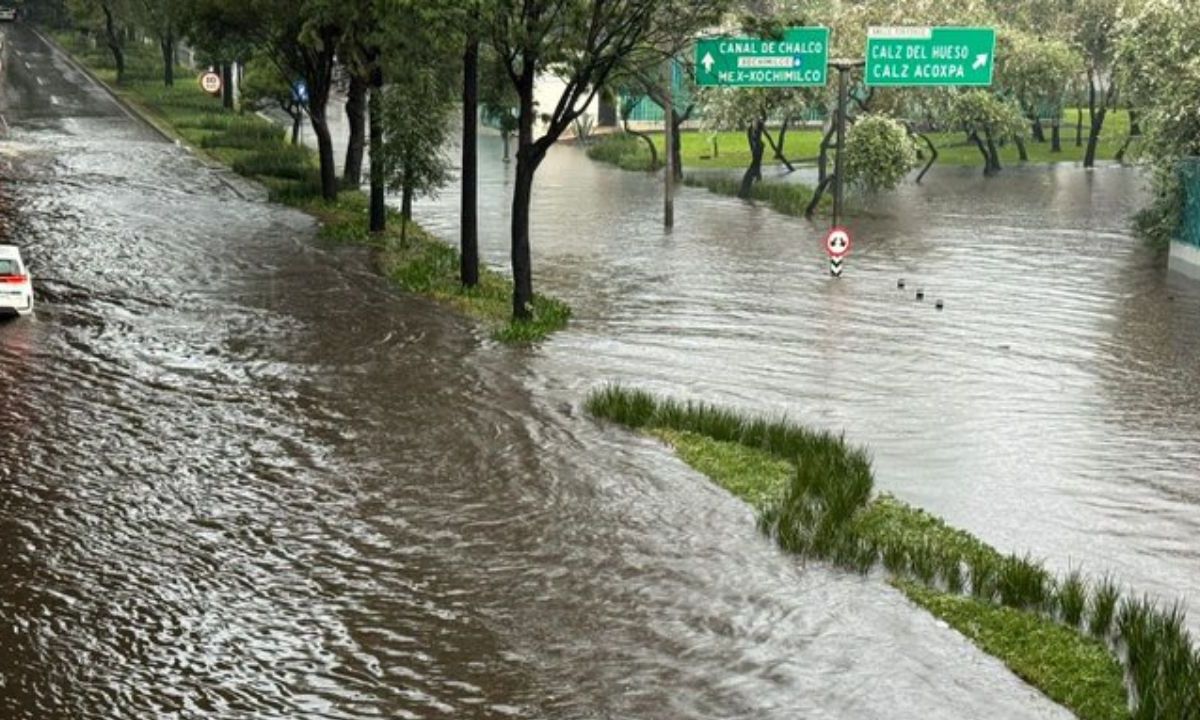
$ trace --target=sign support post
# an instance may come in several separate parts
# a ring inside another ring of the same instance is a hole
[[[845,160],[844,153],[846,146],[846,125],[849,99],[848,94],[849,73],[855,68],[865,66],[865,60],[840,59],[829,62],[829,66],[838,71],[838,102],[836,114],[836,150],[834,176],[834,198],[832,223],[831,227],[835,230],[841,227],[844,216],[844,194]],[[830,266],[831,276],[840,277],[844,254],[835,257],[831,255]]]

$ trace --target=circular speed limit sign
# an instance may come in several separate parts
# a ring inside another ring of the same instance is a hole
[[[825,249],[828,255],[832,258],[841,258],[849,254],[852,246],[852,242],[849,233],[845,228],[839,227],[834,227],[827,235],[825,241]]]
[[[206,92],[212,95],[219,95],[222,89],[222,79],[216,72],[206,72],[200,76],[199,81],[201,88]]]

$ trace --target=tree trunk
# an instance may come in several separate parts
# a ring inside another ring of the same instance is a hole
[[[1080,105],[1077,109],[1077,116],[1075,132],[1075,147],[1082,147],[1082,137],[1083,119],[1082,108]]]
[[[828,187],[833,180],[833,176],[828,175],[820,180],[805,211],[805,217],[811,220],[816,210]]]
[[[529,230],[530,226],[530,209],[534,176],[543,155],[534,142],[533,129],[536,113],[534,94],[535,71],[533,59],[526,51],[523,66],[523,71],[516,84],[519,103],[517,165],[511,217],[511,259],[513,275],[513,321],[526,321],[532,319],[533,285]]]
[[[413,216],[414,192],[406,177],[402,190],[401,217],[406,221],[411,221]]]
[[[922,180],[938,159],[939,154],[935,145],[927,135],[922,133],[917,136],[924,141],[930,152],[930,158],[916,179],[916,183],[920,184]]]
[[[401,227],[400,242],[401,246],[407,245],[408,227],[412,217],[413,195],[414,195],[407,178],[405,178],[402,190],[401,221]]]
[[[1044,130],[1041,120],[1035,113],[1032,119],[1031,130],[1032,138],[1035,142],[1042,143],[1046,142]]]
[[[1115,155],[1116,162],[1124,163],[1126,153],[1134,138],[1140,136],[1141,133],[1137,118],[1136,111],[1129,109],[1130,127],[1130,131]]]
[[[1083,165],[1086,169],[1094,167],[1097,152],[1097,148],[1106,114],[1107,110],[1107,106],[1102,106],[1097,108],[1092,118],[1088,141]]]
[[[1022,162],[1028,162],[1029,158],[1026,146],[1023,138],[1019,134],[1014,136],[1014,142],[1017,147],[1019,155],[1019,160]]]
[[[322,196],[326,201],[336,201],[338,193],[338,184],[334,156],[333,144],[325,112],[325,107],[310,107],[310,120],[318,142],[318,154],[320,165]]]
[[[753,186],[756,181],[761,181],[762,177],[761,169],[764,150],[764,143],[762,137],[766,121],[759,120],[752,123],[747,129],[747,136],[752,158],[751,163],[744,175],[738,197],[744,199],[751,199]]]
[[[985,137],[989,158],[989,170],[993,173],[997,173],[1002,169],[997,146],[990,131],[985,129]]]
[[[460,279],[463,287],[475,287],[478,283],[478,224],[477,220],[478,168],[477,140],[478,136],[478,70],[480,42],[476,36],[468,39],[464,55],[462,163],[462,188],[460,242]]]
[[[369,101],[369,136],[371,161],[369,166],[370,182],[370,232],[381,233],[386,230],[385,177],[383,164],[381,160],[383,155],[384,129],[382,101],[383,87],[383,69],[377,66],[372,71]]]
[[[772,137],[769,131],[764,128],[763,136],[772,149],[774,158],[780,160],[790,172],[795,172],[795,168],[786,157],[783,153],[783,140],[786,133],[787,123],[785,119],[778,143]]]
[[[122,41],[111,9],[108,3],[104,2],[101,6],[105,19],[105,32],[108,46],[113,55],[117,74],[117,84],[123,83],[125,79],[126,67]]]
[[[166,32],[160,40],[160,47],[162,52],[163,62],[163,81],[165,87],[173,87],[174,83],[175,49],[175,38],[172,30],[168,28]]]
[[[291,145],[299,145],[300,139],[300,133],[303,116],[303,111],[298,111],[294,112],[288,111],[292,118]]]
[[[664,71],[666,88],[663,96],[664,122],[664,150],[667,166],[664,173],[664,227],[668,229],[673,228],[674,222],[674,210],[675,152],[676,114],[674,108],[674,99],[671,86],[672,76],[672,65],[668,60]]]
[[[233,77],[233,63],[225,63],[221,65],[223,106],[225,109],[232,110],[235,108],[234,98]]]
[[[627,118],[623,118],[623,128],[626,133],[643,140],[646,144],[650,153],[651,158],[649,171],[653,171],[657,170],[659,163],[657,150],[655,144],[648,134],[633,130],[630,126]]]
[[[971,132],[967,138],[974,143],[984,159],[984,176],[991,175],[991,157],[987,148],[979,136],[978,132]]]
[[[677,112],[673,112],[672,157],[672,166],[675,176],[675,181],[680,182],[683,178],[682,151],[682,126],[690,117],[694,109],[694,105],[690,105],[685,113],[681,114]]]
[[[349,129],[349,135],[343,172],[343,185],[348,188],[359,188],[362,183],[362,171],[366,140],[366,106],[368,87],[368,80],[355,72],[350,78],[347,100],[345,106]]]
[[[1051,153],[1060,153],[1062,149],[1061,146],[1061,118],[1056,118],[1052,121],[1051,132]]]
[[[828,176],[829,151],[830,145],[836,131],[836,125],[832,124],[823,137],[819,147],[818,164],[818,182],[823,182]]]
[[[510,146],[512,133],[506,132],[502,132],[503,162],[508,163],[511,161],[511,153]]]
[[[513,311],[514,320],[529,320],[532,316],[531,310],[533,295],[530,242],[529,237],[530,207],[535,167],[529,155],[532,147],[518,149],[516,181],[513,200],[511,260],[514,276]]]

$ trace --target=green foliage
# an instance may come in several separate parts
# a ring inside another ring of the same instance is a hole
[[[651,432],[673,447],[685,462],[710,478],[717,484],[757,509],[761,508],[779,494],[794,473],[793,465],[761,450],[730,442],[718,442],[700,434],[666,429],[658,429]]]
[[[765,203],[774,210],[781,213],[798,217],[802,217],[812,197],[813,188],[797,183],[758,182],[752,188],[750,199]],[[726,176],[712,175],[685,175],[684,184],[693,187],[703,187],[716,194],[738,197],[741,185],[739,180]],[[828,207],[833,201],[828,195],[821,200],[821,208]]]
[[[1063,622],[1074,628],[1078,627],[1086,610],[1088,597],[1086,584],[1080,572],[1076,570],[1068,574],[1057,589],[1057,602],[1060,615]]]
[[[383,99],[383,113],[385,130],[383,150],[379,158],[390,186],[395,190],[405,189],[415,197],[430,195],[450,181],[449,161],[443,148],[450,134],[450,115],[454,108],[447,87],[436,73],[417,68],[397,78],[386,90]]]
[[[1140,108],[1144,136],[1137,151],[1152,166],[1153,202],[1135,219],[1135,231],[1155,245],[1163,248],[1177,235],[1184,201],[1179,179],[1178,163],[1183,157],[1200,156],[1200,92],[1200,15],[1184,3],[1161,0],[1145,1],[1122,22],[1118,52],[1118,80]]]
[[[1024,120],[1018,108],[1010,102],[1003,101],[991,93],[983,90],[971,90],[958,95],[950,112],[950,123],[966,132],[988,136],[997,141],[1009,139],[1024,134]]]
[[[1016,101],[1026,116],[1033,116],[1039,106],[1061,107],[1069,79],[1079,76],[1083,69],[1083,60],[1077,49],[1065,40],[1045,37],[1011,29],[1002,29],[998,39],[995,86],[1003,95]]]
[[[282,144],[284,132],[278,125],[256,118],[251,118],[230,123],[223,132],[207,137],[200,143],[203,148],[231,148],[253,150],[266,146]]]
[[[1120,665],[1105,646],[1045,617],[960,596],[939,593],[913,582],[900,581],[895,584],[913,601],[944,620],[987,652],[999,658],[1018,675],[1084,720],[1118,720],[1129,717],[1122,681],[1123,675]]]
[[[865,573],[879,561],[897,578],[912,577],[919,582],[897,582],[912,599],[954,626],[1023,677],[1085,719],[1129,717],[1122,669],[1106,644],[1118,593],[1109,579],[1098,583],[1090,604],[1081,573],[1074,571],[1057,586],[1049,572],[1028,557],[1004,556],[974,537],[889,496],[871,498],[872,477],[866,453],[827,433],[816,433],[780,420],[749,418],[708,404],[663,400],[643,391],[611,386],[590,393],[586,403],[589,413],[664,437],[688,462],[759,509],[759,524],[786,549]],[[1200,686],[1200,663],[1178,606],[1162,611],[1148,601],[1125,601],[1116,620],[1115,647],[1123,648],[1138,718],[1176,718],[1194,720]],[[966,585],[964,564],[970,573],[971,596],[960,596]],[[1079,628],[1085,620],[1093,634],[1090,639]],[[947,592],[937,591],[939,579]]]
[[[1120,590],[1115,581],[1109,576],[1105,576],[1095,587],[1090,604],[1090,616],[1087,623],[1090,634],[1098,639],[1107,639],[1112,631],[1117,607],[1120,600]]]
[[[847,134],[847,145],[845,163],[847,182],[869,192],[894,189],[917,164],[916,148],[905,127],[894,119],[880,115],[868,115],[856,121]]]
[[[644,143],[631,135],[623,133],[618,133],[602,137],[588,147],[587,154],[590,159],[615,165],[627,170],[649,170],[650,158]]]
[[[314,164],[311,151],[301,146],[279,145],[266,149],[260,149],[235,161],[232,166],[235,172],[249,177],[262,176],[301,181],[311,178],[315,178],[317,169]]]

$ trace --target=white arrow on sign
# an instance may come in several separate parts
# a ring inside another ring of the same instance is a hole
[[[977,70],[987,65],[989,54],[979,54],[977,55],[971,69]]]
[[[702,60],[702,64],[703,64],[707,73],[711,73],[711,69],[715,62],[715,60],[709,51]]]

